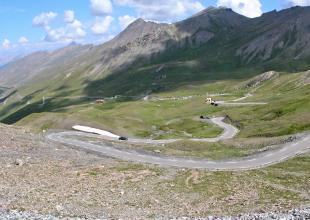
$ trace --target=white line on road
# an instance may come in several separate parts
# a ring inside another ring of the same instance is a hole
[[[248,160],[250,162],[258,160],[256,159],[258,158],[255,158]]]

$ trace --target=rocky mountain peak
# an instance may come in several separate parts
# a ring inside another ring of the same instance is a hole
[[[164,29],[170,25],[166,24],[162,24],[149,21],[146,21],[140,18],[131,23],[123,32],[122,32],[111,42],[113,43],[117,43],[118,46],[126,44],[131,43],[142,37],[146,35],[159,33]]]
[[[185,20],[176,23],[175,25],[181,30],[188,33],[194,33],[198,30],[203,29],[207,29],[211,30],[212,28],[217,29],[219,26],[223,28],[239,27],[240,26],[245,22],[249,20],[250,19],[237,13],[232,10],[233,9],[221,7],[210,7],[206,9]]]
[[[70,47],[79,46],[80,44],[75,41],[73,41],[69,44],[67,45]]]
[[[143,24],[147,23],[144,19],[140,18],[137,19],[128,26],[128,28],[136,26],[145,25]]]
[[[199,12],[191,17],[192,18],[206,15],[211,14],[229,13],[233,12],[232,9],[224,7],[215,7],[211,6]]]

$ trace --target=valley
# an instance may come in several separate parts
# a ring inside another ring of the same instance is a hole
[[[287,135],[309,130],[309,123],[308,110],[310,106],[309,99],[309,85],[306,81],[309,77],[309,71],[293,74],[282,73],[279,77],[268,80],[253,88],[247,88],[246,84],[250,81],[220,81],[201,85],[185,86],[178,90],[156,94],[154,97],[191,97],[190,99],[162,100],[152,100],[152,95],[146,100],[121,101],[115,100],[108,101],[104,104],[96,104],[94,100],[62,98],[46,99],[44,107],[40,96],[37,102],[27,105],[10,115],[2,114],[0,118],[5,123],[15,122],[19,125],[31,127],[38,132],[45,130],[58,128],[69,129],[76,124],[82,124],[108,130],[121,135],[131,137],[145,137],[158,139],[177,138],[199,138],[216,136],[222,131],[215,126],[203,123],[197,120],[201,115],[212,116],[228,116],[237,126],[240,130],[239,137],[271,137]],[[225,93],[230,95],[213,97],[216,100],[232,100],[243,96],[248,93],[253,93],[253,96],[239,102],[266,102],[266,105],[224,106],[212,107],[204,102],[208,92],[216,94]],[[2,105],[2,112],[9,111],[10,105]],[[293,106],[287,103],[294,103]]]
[[[258,17],[249,18],[223,7],[210,7],[184,20],[172,23],[162,23],[137,19],[112,39],[102,44],[79,44],[72,41],[68,46],[52,51],[39,51],[15,60],[1,67],[0,74],[0,176],[5,177],[0,179],[0,217],[29,216],[50,219],[75,218],[90,219],[180,219],[182,215],[194,220],[199,217],[214,216],[224,219],[234,216],[244,216],[249,220],[253,216],[293,216],[298,213],[305,218],[309,217],[310,189],[310,110],[310,6],[289,8],[265,13]],[[98,129],[113,136],[99,135],[94,132],[73,131],[76,125]]]

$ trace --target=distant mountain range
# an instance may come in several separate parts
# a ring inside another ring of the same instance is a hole
[[[274,11],[264,14],[260,17],[251,19],[238,14],[227,8],[215,8],[211,7],[185,20],[172,24],[164,24],[149,22],[139,19],[132,23],[122,32],[109,42],[98,46],[73,44],[53,52],[37,52],[10,63],[0,69],[0,85],[12,87],[26,86],[41,83],[45,89],[56,90],[55,83],[59,92],[68,91],[73,88],[80,89],[81,93],[89,95],[98,94],[106,95],[129,94],[137,94],[160,91],[181,84],[203,80],[223,78],[245,78],[269,70],[295,71],[301,69],[309,69],[310,63],[310,7],[295,7],[279,11]],[[52,86],[47,82],[55,82]]]

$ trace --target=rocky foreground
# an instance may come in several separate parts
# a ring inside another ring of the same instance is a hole
[[[148,165],[134,164],[116,160],[85,152],[74,150],[69,147],[47,142],[42,134],[34,134],[24,129],[0,124],[0,219],[129,219],[156,219],[163,220],[174,219],[187,220],[203,217],[209,219],[309,219],[310,208],[304,208],[288,212],[284,211],[310,203],[309,174],[310,155],[298,158],[283,165],[258,171],[244,172],[212,172],[167,168]],[[206,216],[238,215],[238,213],[261,213],[239,216],[234,218],[230,217],[217,218]],[[175,216],[189,216],[185,218]]]
[[[161,220],[251,220],[253,219],[258,220],[262,219],[267,220],[305,220],[310,219],[310,208],[305,208],[303,209],[295,209],[290,211],[286,213],[275,213],[277,212],[270,213],[248,214],[237,216],[239,217],[219,217],[209,216],[205,218],[189,218],[185,217],[173,218],[164,217],[156,219]],[[52,215],[42,215],[35,213],[26,212],[12,211],[8,211],[0,210],[0,220],[14,220],[19,219],[36,220],[40,219],[41,220],[83,220],[86,218],[68,218],[56,217]],[[106,218],[100,218],[100,220],[106,220]],[[138,216],[136,219],[140,219]]]

